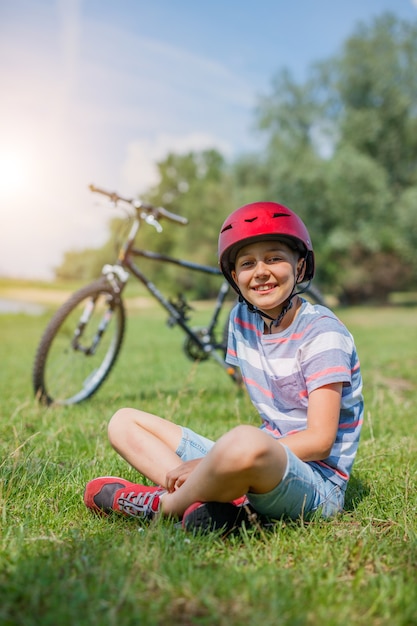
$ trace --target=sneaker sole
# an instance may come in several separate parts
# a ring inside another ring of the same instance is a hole
[[[230,503],[208,502],[196,508],[188,514],[183,522],[183,526],[187,531],[202,532],[210,532],[218,530],[222,530],[226,532],[232,532],[243,525],[252,526],[244,507],[237,507]]]

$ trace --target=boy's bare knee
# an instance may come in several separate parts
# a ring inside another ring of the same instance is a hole
[[[240,425],[231,430],[218,440],[216,447],[220,463],[228,464],[236,470],[244,470],[254,465],[259,457],[262,456],[264,448],[263,443],[263,439],[257,436],[260,432],[258,428],[248,425]]]
[[[108,427],[108,436],[109,440],[112,445],[118,440],[120,433],[125,431],[126,427],[130,421],[132,421],[131,415],[131,410],[127,408],[122,408],[117,411],[112,417],[109,422]]]

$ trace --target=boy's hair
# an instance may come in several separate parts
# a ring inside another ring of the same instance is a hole
[[[273,202],[255,202],[244,206],[236,210],[225,220],[220,231],[218,246],[218,256],[221,269],[229,283],[236,289],[231,273],[234,268],[234,264],[238,250],[250,243],[274,239],[282,241],[291,248],[297,250],[301,257],[305,259],[305,265],[304,282],[313,279],[315,266],[313,249],[310,237],[306,227],[301,219],[292,211],[283,205]]]

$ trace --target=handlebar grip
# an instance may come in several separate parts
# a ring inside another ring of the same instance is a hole
[[[186,225],[188,224],[188,220],[187,218],[173,213],[162,207],[158,207],[158,209],[157,210],[160,216],[165,218],[171,221],[178,223],[182,225]]]
[[[90,183],[89,187],[90,191],[97,193],[99,193],[109,198],[112,202],[116,202],[121,201],[131,204],[132,204],[133,200],[122,197],[115,192],[109,192],[96,186]]]

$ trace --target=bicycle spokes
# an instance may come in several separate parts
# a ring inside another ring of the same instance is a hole
[[[123,304],[120,298],[115,296],[106,280],[100,279],[76,292],[71,298],[58,309],[46,329],[39,345],[34,365],[33,380],[36,395],[43,404],[74,404],[88,398],[98,389],[109,373],[117,357],[123,339],[125,320],[125,314]]]
[[[87,356],[93,355],[96,351],[101,339],[113,316],[113,307],[111,303],[107,303],[109,307],[104,310],[100,323],[98,325],[97,330],[90,339],[86,338],[92,343],[86,346],[81,344],[80,342],[93,315],[97,304],[97,297],[90,299],[86,304],[78,325],[75,330],[71,345],[74,350],[82,352]]]

